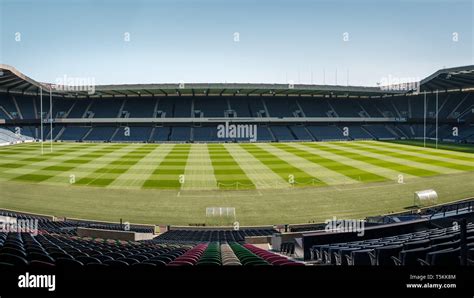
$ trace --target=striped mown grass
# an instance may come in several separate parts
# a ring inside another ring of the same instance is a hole
[[[267,147],[254,144],[242,144],[241,146],[274,172],[284,179],[290,184],[290,181],[295,181],[291,183],[296,186],[307,185],[314,185],[319,186],[326,184],[320,180],[316,177],[311,175],[306,172],[287,162],[278,156],[273,153],[269,152],[269,149],[261,149]]]
[[[184,174],[187,161],[191,146],[186,144],[184,145],[178,145],[174,146],[161,163],[158,164],[155,169],[147,180],[143,184],[143,188],[158,188],[173,189],[180,188],[181,184],[179,180],[179,176]]]
[[[296,148],[290,145],[282,144],[275,144],[274,146],[278,147],[286,151],[303,158],[308,161],[322,166],[326,168],[331,171],[337,172],[356,181],[365,182],[383,181],[387,180],[383,177],[373,173],[365,171],[363,168],[359,168],[351,166],[347,164],[343,164],[334,159],[330,159],[317,154],[313,151],[311,152]]]
[[[52,154],[47,145],[42,156],[39,143],[17,145],[0,148],[0,208],[5,208],[63,216],[116,221],[120,218],[139,223],[189,224],[206,222],[205,209],[214,206],[235,207],[238,221],[242,224],[303,223],[314,220],[319,221],[336,216],[342,218],[359,218],[370,215],[405,210],[413,205],[413,191],[432,188],[439,193],[441,203],[472,196],[474,173],[474,154],[463,145],[457,151],[454,144],[439,144],[443,149],[426,148],[395,142],[360,141],[353,142],[269,143],[241,144],[166,144],[54,143]],[[295,185],[308,187],[293,187],[289,182],[289,175],[294,175]],[[397,183],[400,175],[404,177],[404,184]],[[186,177],[183,185],[179,180],[180,174]],[[76,178],[71,184],[71,175]]]
[[[141,147],[135,148],[131,146],[126,147],[121,148],[116,152],[120,154],[112,160],[76,182],[78,186],[79,185],[102,186],[106,186],[112,183],[119,176],[124,173],[128,171],[129,168],[137,163],[154,149],[151,147]]]
[[[466,152],[465,146],[459,151],[418,147],[403,144],[372,141],[354,142],[269,143],[225,144],[166,144],[54,143],[53,152],[48,152],[49,146],[45,146],[45,154],[41,155],[39,144],[24,144],[0,148],[0,181],[14,181],[69,186],[74,175],[73,187],[90,186],[111,188],[146,189],[174,189],[187,191],[208,190],[279,189],[285,189],[294,186],[311,186],[318,187],[390,181],[397,181],[402,174],[405,179],[417,179],[423,177],[474,171],[474,154]]]
[[[247,175],[257,189],[283,189],[291,187],[287,182],[287,181],[274,172],[268,167],[246,150],[240,146],[233,144],[224,144],[225,149],[229,152],[230,155],[236,162],[241,168],[243,172]]]
[[[329,143],[342,151],[343,156],[355,159],[360,161],[378,166],[383,167],[397,171],[403,174],[407,174],[420,177],[427,176],[431,176],[436,175],[441,173],[426,169],[422,166],[418,167],[414,166],[412,162],[408,160],[400,159],[385,155],[375,149],[368,150],[358,147],[351,143],[345,142],[340,142],[338,143]],[[347,151],[349,153],[344,153]]]
[[[218,185],[219,189],[236,189],[253,189],[256,187],[253,183],[244,172],[239,165],[222,144],[208,144],[209,153],[212,163],[214,170],[214,174],[216,178]]]

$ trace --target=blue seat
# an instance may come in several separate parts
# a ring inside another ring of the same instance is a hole
[[[16,266],[26,266],[28,263],[28,261],[24,258],[20,256],[8,253],[0,253],[0,262],[12,264]]]
[[[128,268],[129,266],[130,265],[126,262],[119,260],[109,260],[107,261],[106,261],[102,264],[106,264],[112,267],[123,268]]]
[[[80,267],[84,266],[82,265],[84,264],[76,260],[67,258],[59,258],[55,260],[55,264],[59,267],[67,267],[69,268]]]

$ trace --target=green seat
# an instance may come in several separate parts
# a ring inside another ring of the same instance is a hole
[[[214,261],[210,260],[205,260],[207,261],[200,261],[195,265],[204,266],[220,266],[221,264],[221,262]]]
[[[245,266],[262,266],[269,265],[266,261],[259,259],[261,260],[253,260],[245,262],[243,262],[241,263]]]

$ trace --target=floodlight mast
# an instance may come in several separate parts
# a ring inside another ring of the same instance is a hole
[[[438,90],[436,90],[436,149],[438,149],[438,116],[439,112],[438,99]]]
[[[42,87],[40,87],[40,126],[41,144],[41,152],[42,156],[44,154],[43,143],[43,110],[42,93]]]
[[[52,108],[52,90],[50,85],[50,119],[50,152],[53,152],[53,125]]]
[[[427,112],[426,93],[426,89],[424,92],[424,121],[423,138],[423,142],[425,148],[426,146],[426,122]]]

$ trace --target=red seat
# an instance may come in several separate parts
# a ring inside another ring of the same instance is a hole
[[[281,259],[279,260],[274,261],[273,260],[272,265],[280,265],[285,264],[290,262],[292,262],[287,259]]]
[[[280,261],[288,261],[288,259],[284,257],[280,256],[275,256],[273,257],[267,259],[265,259],[269,262],[273,264],[273,262]]]
[[[298,262],[297,262],[290,261],[285,263],[279,264],[282,266],[305,266],[305,264]]]
[[[194,264],[188,261],[182,261],[176,260],[174,261],[170,262],[172,263],[167,264],[167,266],[193,266]]]

